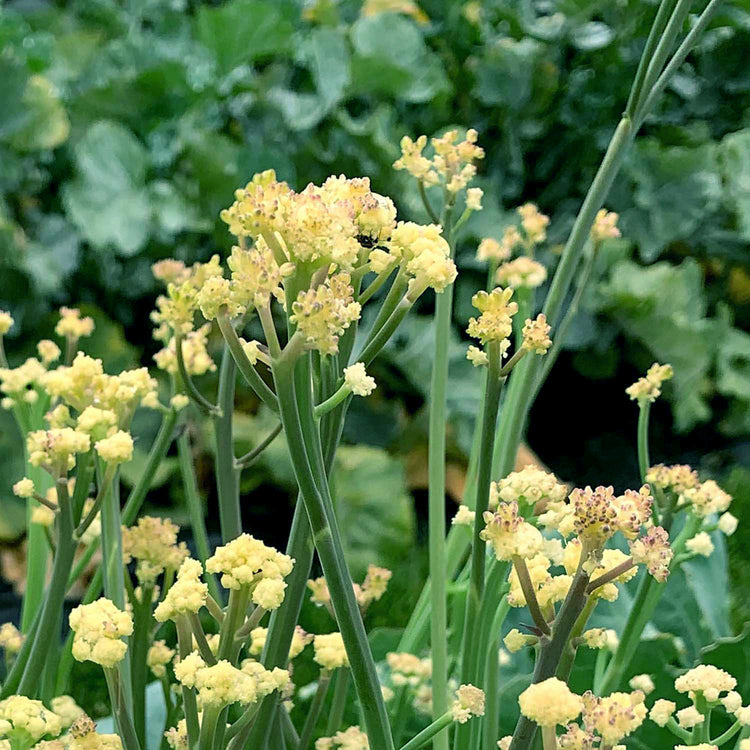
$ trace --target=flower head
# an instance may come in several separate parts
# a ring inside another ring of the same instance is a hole
[[[517,212],[521,217],[521,223],[525,233],[530,242],[537,245],[546,239],[546,229],[549,224],[549,217],[539,211],[538,207],[532,203],[527,203],[517,208]]]
[[[101,598],[90,604],[80,605],[73,610],[69,617],[69,624],[74,633],[72,652],[77,661],[92,661],[104,667],[112,668],[123,659],[128,646],[120,639],[133,633],[133,621],[130,613],[121,611],[110,599]]]
[[[675,689],[681,693],[702,693],[708,702],[714,702],[718,700],[722,692],[733,691],[737,683],[735,678],[725,671],[712,665],[699,665],[675,679]]]
[[[124,563],[128,563],[133,559],[137,559],[136,575],[141,583],[153,583],[158,575],[167,569],[177,570],[189,554],[186,545],[177,543],[177,534],[180,528],[169,520],[143,515],[134,526],[122,529],[122,540]]]
[[[552,344],[549,334],[551,327],[546,321],[546,315],[540,314],[533,320],[527,319],[523,326],[522,333],[523,340],[522,347],[526,350],[541,355],[545,355]]]
[[[647,372],[645,377],[641,378],[632,385],[627,388],[626,392],[632,400],[637,400],[641,403],[649,403],[655,401],[661,393],[661,387],[664,382],[672,378],[674,373],[672,366],[668,364],[662,365],[654,363]]]
[[[360,361],[348,367],[345,367],[343,371],[344,377],[344,381],[354,395],[365,397],[370,395],[376,387],[375,379],[366,374],[365,364]]]
[[[532,557],[542,549],[544,540],[538,529],[519,516],[517,502],[499,504],[495,512],[486,511],[483,516],[485,527],[480,533],[481,539],[492,545],[497,559],[502,560],[509,560],[515,555],[527,558]]]
[[[585,728],[595,730],[602,738],[603,744],[612,746],[634,731],[641,725],[647,714],[647,709],[644,703],[644,694],[640,690],[632,693],[617,692],[605,697],[598,697],[589,692],[583,695],[583,717]]]
[[[175,654],[175,650],[168,647],[164,640],[156,640],[149,649],[147,653],[147,665],[153,673],[155,677],[160,678],[166,674],[166,665],[171,662]]]
[[[485,345],[491,342],[501,342],[509,337],[512,332],[512,316],[518,311],[518,305],[510,300],[513,295],[513,289],[502,289],[498,287],[491,292],[480,291],[472,297],[472,305],[481,312],[479,318],[470,318],[469,325],[467,329],[469,335],[480,340]]]
[[[348,659],[341,634],[336,632],[324,635],[315,635],[313,643],[314,651],[314,659],[323,669],[331,670],[349,665]]]
[[[456,695],[456,699],[451,706],[451,711],[454,721],[462,724],[467,722],[473,716],[483,716],[485,711],[485,696],[484,691],[474,686],[468,684],[464,684],[459,687]]]
[[[274,579],[281,580],[291,572],[294,561],[289,557],[248,534],[243,534],[225,545],[218,547],[215,552],[206,562],[206,569],[209,573],[220,574],[222,584],[225,588],[238,589],[243,586],[256,587],[263,579]]]
[[[554,677],[541,682],[533,684],[519,695],[519,703],[522,714],[543,727],[553,727],[557,725],[564,725],[578,716],[583,708],[581,697],[571,692],[566,683]]]
[[[594,242],[600,242],[606,239],[618,238],[622,235],[616,225],[619,218],[618,214],[614,212],[609,212],[603,208],[598,211],[591,230],[591,236]]]
[[[59,336],[67,338],[75,341],[82,337],[90,336],[93,332],[94,328],[94,323],[91,317],[82,317],[79,309],[63,307],[59,309],[60,319],[55,328],[55,333]]]
[[[11,747],[28,747],[46,736],[55,737],[59,735],[62,730],[62,721],[60,716],[46,708],[40,700],[33,700],[21,695],[13,695],[0,702],[0,737],[6,737],[11,738]]]
[[[159,623],[183,614],[196,613],[200,610],[206,601],[208,590],[207,585],[200,580],[203,570],[201,562],[187,557],[181,565],[178,571],[176,580],[170,588],[163,600],[155,609],[154,616]]]
[[[324,355],[335,354],[338,350],[338,339],[350,325],[360,317],[361,306],[353,299],[353,290],[348,273],[340,273],[327,278],[325,282],[316,288],[301,291],[292,305],[292,313],[290,319],[304,335],[309,346]]]
[[[515,259],[502,264],[497,270],[495,280],[498,284],[514,288],[526,288],[533,289],[542,285],[547,277],[547,271],[544,265],[526,256],[520,256]]]
[[[630,553],[636,563],[641,563],[646,565],[649,573],[658,581],[663,582],[668,576],[673,554],[669,541],[667,531],[661,527],[651,527],[643,537],[630,542]]]

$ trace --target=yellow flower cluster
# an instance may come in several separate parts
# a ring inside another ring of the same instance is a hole
[[[647,485],[638,493],[630,492],[622,496],[615,496],[613,488],[600,486],[593,490],[588,486],[583,489],[574,489],[569,498],[574,509],[574,527],[580,538],[587,540],[594,546],[601,546],[619,530],[632,538],[650,518],[652,501]]]
[[[215,371],[216,367],[207,350],[207,340],[211,325],[207,324],[185,334],[182,343],[182,353],[186,371],[192,376],[199,376],[211,371]],[[170,337],[166,346],[154,355],[154,359],[158,368],[172,375],[177,375],[178,369],[175,337]]]
[[[71,365],[48,371],[40,378],[40,382],[51,396],[60,398],[69,406],[83,413],[87,406],[94,406],[100,409],[113,411],[121,428],[127,426],[137,406],[151,402],[155,396],[157,383],[149,374],[147,368],[141,368],[123,371],[117,375],[109,375],[104,372],[101,360],[92,358],[79,351]]]
[[[206,562],[206,569],[209,573],[220,574],[222,584],[225,588],[236,589],[247,587],[252,593],[252,598],[254,602],[265,609],[276,609],[283,601],[286,584],[283,579],[291,572],[294,560],[246,533],[224,545],[217,548],[214,554]]]
[[[515,226],[510,226],[505,229],[501,243],[493,238],[483,238],[480,242],[477,249],[476,257],[478,261],[483,262],[492,261],[498,263],[509,259],[515,247],[521,242],[521,238]]]
[[[664,382],[672,378],[674,374],[672,366],[668,364],[662,365],[655,363],[648,369],[646,375],[627,388],[626,392],[632,400],[636,400],[640,403],[653,403],[661,394],[661,388]]]
[[[483,515],[485,527],[480,533],[480,538],[492,546],[498,560],[509,560],[514,556],[518,556],[528,559],[533,557],[542,549],[544,542],[542,535],[537,528],[523,519],[518,512],[518,505],[515,501],[510,503],[500,503],[495,511],[485,511]]]
[[[85,713],[76,720],[69,730],[69,735],[64,739],[68,740],[68,747],[72,750],[122,750],[122,742],[119,736],[114,734],[96,734],[96,725]]]
[[[136,576],[141,584],[153,584],[158,576],[166,569],[177,570],[190,554],[184,542],[177,544],[178,526],[169,520],[148,516],[140,517],[136,525],[129,528],[123,527],[122,535],[123,560],[126,565],[136,558]]]
[[[455,701],[451,705],[450,710],[454,721],[463,724],[467,722],[472,716],[483,716],[485,711],[485,695],[484,691],[470,684],[463,684],[458,688]]]
[[[647,565],[648,572],[659,582],[665,581],[669,574],[669,567],[673,558],[673,552],[669,544],[668,533],[661,527],[654,527],[649,529],[645,535],[640,538],[630,542],[630,553],[636,563]]]
[[[27,437],[27,449],[31,466],[42,466],[51,474],[57,477],[66,475],[75,465],[75,454],[88,452],[90,445],[90,439],[87,434],[68,427],[45,430],[36,430],[29,433]]]
[[[712,665],[699,665],[679,677],[675,680],[675,689],[681,693],[690,693],[691,700],[696,694],[702,694],[708,702],[716,702],[720,697],[721,693],[731,691],[736,687],[737,682],[735,678],[725,671]]]
[[[496,508],[499,501],[508,502],[516,502],[520,506],[534,507],[538,503],[559,502],[564,501],[567,495],[567,488],[557,480],[554,474],[546,472],[534,465],[528,465],[519,471],[513,472],[497,482],[492,482],[490,490],[490,508]]]
[[[55,713],[46,708],[41,701],[30,699],[24,696],[16,695],[0,701],[0,738],[10,738],[12,747],[27,747],[46,736],[55,737],[59,735],[63,727],[61,718]]]
[[[386,657],[391,674],[391,682],[396,687],[410,686],[417,687],[430,679],[432,672],[432,663],[430,658],[420,658],[412,654],[404,652],[389,652]]]
[[[229,661],[221,660],[211,666],[207,666],[196,650],[175,664],[175,676],[182,685],[197,690],[199,704],[204,708],[208,706],[225,706],[235,703],[248,704],[253,703],[260,698],[258,680],[255,676],[232,665]]]
[[[92,318],[87,316],[81,317],[80,310],[73,308],[62,307],[59,312],[61,317],[55,328],[55,333],[59,336],[75,341],[82,337],[88,337],[93,333],[94,327],[94,323]]]
[[[46,367],[35,358],[28,358],[23,364],[15,368],[0,368],[0,388],[6,395],[2,402],[3,409],[11,409],[15,404],[28,403],[36,403],[39,395],[35,387],[46,373]]]
[[[321,186],[309,185],[300,193],[295,192],[285,183],[277,181],[272,169],[254,176],[245,188],[235,192],[235,201],[231,207],[222,212],[221,217],[235,236],[257,239],[262,237],[282,270],[284,262],[303,263],[315,268],[335,263],[340,269],[351,270],[358,261],[362,250],[358,238],[363,236],[376,241],[386,240],[394,224],[396,212],[391,200],[371,191],[368,178],[347,179],[343,176],[331,177]],[[266,293],[274,293],[273,289],[267,288]]]
[[[345,367],[343,371],[345,384],[354,395],[365,397],[370,395],[376,387],[376,382],[371,376],[367,375],[364,363],[358,362],[348,367]]]
[[[546,240],[546,230],[550,222],[549,217],[539,211],[538,207],[532,203],[527,203],[517,208],[517,212],[521,218],[521,224],[528,240],[532,244],[538,244]]]
[[[54,341],[44,339],[46,340],[40,340],[37,344],[37,351],[42,362],[46,367],[58,360],[61,355],[61,351],[58,345],[53,342]]]
[[[498,267],[495,277],[497,283],[507,287],[533,289],[542,285],[548,276],[544,265],[526,256],[520,256],[516,259],[507,262]]]
[[[0,310],[0,337],[5,336],[14,324],[14,320],[8,312],[4,310]]]
[[[134,444],[131,435],[125,431],[119,430],[113,434],[96,442],[95,447],[97,453],[102,460],[111,465],[118,465],[132,460]]]
[[[77,661],[92,661],[106,668],[112,668],[124,658],[127,648],[121,638],[131,635],[133,631],[133,621],[131,615],[118,609],[110,599],[101,598],[90,604],[80,605],[73,610],[69,617],[69,624],[74,633],[72,652]]]
[[[513,289],[502,289],[498,287],[489,293],[482,291],[476,293],[472,298],[472,305],[481,312],[479,318],[470,318],[467,330],[469,335],[480,340],[482,344],[486,345],[492,342],[499,342],[503,351],[509,346],[508,338],[512,332],[512,316],[517,313],[518,305],[510,300],[513,295]]]
[[[338,273],[316,288],[301,291],[292,305],[292,313],[290,319],[304,335],[308,346],[326,355],[335,354],[338,350],[338,339],[351,324],[359,318],[361,309],[360,304],[354,301],[350,277],[348,273]]]
[[[600,242],[607,239],[619,238],[621,233],[617,226],[619,215],[614,212],[609,212],[605,209],[600,209],[597,214],[591,229],[591,237],[594,242]]]
[[[333,737],[324,737],[317,740],[315,744],[315,750],[369,750],[370,747],[367,735],[357,726],[352,726],[345,730],[337,732]]]
[[[522,345],[523,349],[541,355],[545,355],[552,344],[549,334],[551,327],[546,321],[546,315],[540,314],[533,320],[527,319],[522,330],[522,336],[523,340]]]
[[[313,640],[314,654],[314,659],[324,670],[333,670],[342,667],[348,667],[349,663],[341,634],[337,632],[321,635],[315,635]]]
[[[667,490],[678,494],[682,494],[688,490],[693,489],[698,487],[700,483],[697,472],[687,465],[677,465],[667,466],[660,464],[649,468],[646,477],[646,481],[652,486],[663,490]]]
[[[0,625],[0,646],[8,656],[12,656],[18,653],[21,649],[24,643],[25,637],[13,623],[7,622]]]
[[[426,185],[436,185],[442,183],[449,192],[456,193],[466,187],[475,176],[477,170],[474,162],[484,158],[484,150],[476,144],[478,134],[476,130],[468,129],[464,141],[458,141],[458,130],[447,131],[442,137],[431,138],[434,154],[431,160],[422,153],[427,144],[427,136],[421,135],[415,141],[405,135],[400,144],[402,155],[393,165],[396,170],[405,170]]]
[[[733,501],[731,495],[722,490],[714,480],[707,480],[696,487],[686,489],[679,498],[678,506],[689,505],[691,511],[697,516],[705,517],[713,513],[724,513]]]
[[[617,692],[605,697],[598,697],[589,692],[583,695],[583,719],[586,729],[590,731],[596,731],[601,738],[603,745],[613,745],[636,730],[643,722],[647,714],[647,709],[644,703],[644,695],[642,691],[638,690],[632,693]]]
[[[147,665],[153,673],[155,677],[160,678],[166,675],[166,665],[170,663],[175,655],[175,651],[167,646],[165,640],[155,640],[147,652]]]
[[[532,685],[521,693],[519,697],[520,710],[523,715],[543,727],[553,727],[557,725],[565,725],[577,717],[581,712],[583,708],[581,697],[571,692],[566,683],[557,678],[553,677]]]
[[[309,634],[300,626],[296,626],[293,634],[288,657],[288,662],[297,657],[313,640],[313,636]],[[268,628],[262,627],[257,627],[251,631],[251,643],[249,649],[249,653],[253,656],[260,656],[264,648],[268,632]]]
[[[154,616],[158,622],[163,622],[169,619],[174,619],[179,616],[191,613],[197,613],[205,603],[208,591],[207,585],[200,580],[203,570],[201,563],[191,558],[186,558],[178,570],[176,581],[170,588],[163,600],[155,609]]]

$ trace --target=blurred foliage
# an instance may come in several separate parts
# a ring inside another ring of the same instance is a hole
[[[9,308],[18,322],[8,342],[12,362],[30,354],[34,341],[51,331],[56,306],[80,302],[97,321],[97,338],[84,347],[112,368],[134,360],[139,347],[147,365],[154,350],[148,316],[158,289],[149,271],[153,260],[174,255],[188,262],[229,250],[231,240],[217,214],[255,171],[272,167],[296,189],[334,173],[371,176],[375,190],[397,196],[403,217],[426,220],[413,184],[391,168],[402,135],[435,134],[451,126],[475,126],[488,155],[479,170],[485,208],[468,222],[461,236],[451,371],[449,452],[462,461],[468,450],[480,392],[480,378],[465,359],[461,333],[471,312],[470,297],[487,276],[473,256],[481,236],[500,237],[517,204],[534,199],[552,218],[549,247],[540,257],[551,269],[621,113],[656,5],[630,0],[606,4],[591,0],[422,0],[414,12],[365,14],[360,0],[229,0],[220,4],[170,0],[74,0],[64,3],[22,0],[0,10],[0,306]],[[561,357],[566,397],[579,400],[583,420],[588,389],[593,381],[612,378],[612,399],[654,360],[672,362],[677,376],[666,392],[677,432],[703,425],[703,443],[713,449],[736,442],[750,434],[750,85],[746,52],[750,38],[750,1],[726,1],[689,63],[681,69],[629,155],[606,204],[620,213],[624,239],[604,246]],[[430,366],[430,309],[406,321],[373,369],[380,387],[373,398],[353,405],[344,438],[408,454],[423,441]],[[383,560],[413,560],[413,539],[420,537],[405,496],[414,483],[388,454],[362,447],[340,457],[351,473],[336,484],[359,514],[388,512],[401,536],[383,540],[368,522],[353,528],[351,556],[356,561],[371,560],[369,545],[376,545]],[[291,474],[278,445],[243,481],[243,493],[291,491]],[[18,475],[9,420],[0,423],[4,476]],[[237,437],[255,445],[264,416],[238,416]],[[252,523],[280,525],[277,509],[250,502],[246,511]],[[167,463],[156,484],[179,504],[182,495]],[[622,457],[602,453],[602,465],[616,472]],[[212,479],[199,465],[199,477],[211,503]],[[746,478],[738,481],[740,510],[748,495]],[[211,437],[199,435],[198,453],[211,451]],[[377,481],[390,483],[378,498],[368,492]],[[3,481],[3,524],[8,490]]]

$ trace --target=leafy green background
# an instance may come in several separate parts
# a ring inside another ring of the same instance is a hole
[[[375,190],[396,196],[402,217],[425,220],[413,183],[391,169],[401,135],[436,134],[451,126],[476,127],[487,153],[477,183],[485,189],[485,210],[471,218],[461,236],[451,367],[449,458],[459,477],[450,487],[457,494],[479,396],[479,378],[464,357],[463,329],[471,313],[470,299],[487,274],[473,258],[478,239],[502,234],[516,204],[533,199],[552,217],[549,247],[539,256],[551,269],[622,110],[655,7],[654,2],[578,0],[421,0],[422,18],[399,12],[364,16],[360,0],[231,0],[217,4],[178,0],[74,0],[64,4],[21,2],[0,9],[0,306],[11,310],[18,323],[6,342],[13,363],[30,354],[36,339],[50,335],[58,305],[78,302],[97,320],[97,334],[85,347],[112,368],[150,360],[155,349],[148,317],[157,291],[149,266],[156,259],[174,255],[189,262],[228,250],[232,242],[217,215],[254,171],[272,167],[296,188],[336,173],[371,176]],[[651,417],[654,460],[691,462],[735,494],[734,512],[750,525],[750,221],[750,2],[726,1],[691,59],[680,71],[634,145],[606,204],[620,213],[624,239],[606,243],[561,357],[531,416],[529,443],[562,478],[579,484],[613,483],[620,489],[638,480],[634,446],[636,410],[622,392],[653,360],[672,362],[677,374]],[[430,362],[430,307],[426,305],[401,328],[374,368],[379,387],[372,398],[353,403],[335,479],[356,574],[371,560],[399,568],[393,599],[370,615],[375,626],[403,622],[424,568],[425,500],[422,481]],[[728,541],[729,580],[722,565],[712,572],[691,564],[675,586],[675,612],[702,612],[689,633],[678,614],[663,625],[681,625],[674,663],[689,664],[710,641],[736,633],[750,616],[750,556],[743,531]],[[291,509],[292,477],[280,438],[242,482],[245,523],[273,543],[282,544]],[[5,413],[0,416],[0,535],[16,538],[23,513],[8,491],[22,461],[12,423]],[[251,395],[239,391],[238,450],[252,447],[271,424]],[[185,521],[182,492],[171,460],[158,475],[150,503]],[[210,436],[193,424],[200,488],[214,508]],[[139,444],[147,446],[156,426],[148,415],[138,415]],[[712,653],[723,654],[741,646],[729,643]]]

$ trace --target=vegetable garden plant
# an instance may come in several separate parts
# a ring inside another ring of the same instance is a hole
[[[7,622],[0,630],[7,668],[0,699],[0,741],[8,748],[147,748],[153,741],[147,682],[161,687],[164,710],[157,743],[175,748],[230,748],[415,750],[430,743],[441,750],[677,747],[750,747],[750,716],[732,671],[731,642],[707,651],[705,663],[674,669],[673,642],[645,638],[673,575],[713,552],[720,535],[736,531],[728,493],[687,466],[658,464],[649,454],[649,414],[665,383],[676,374],[671,365],[655,363],[627,392],[640,412],[635,440],[642,484],[617,495],[611,486],[572,488],[537,466],[512,470],[530,408],[559,352],[604,241],[620,235],[616,215],[602,206],[636,134],[720,6],[711,0],[682,35],[692,2],[661,0],[621,119],[570,232],[543,301],[536,294],[548,271],[533,255],[546,243],[549,219],[530,202],[518,207],[518,223],[478,244],[477,259],[488,266],[487,286],[474,294],[467,357],[484,379],[463,503],[445,534],[446,402],[457,232],[482,205],[482,190],[471,185],[484,154],[476,130],[403,140],[395,168],[411,175],[431,224],[399,220],[392,200],[373,191],[369,178],[335,177],[296,193],[270,169],[255,175],[220,216],[237,242],[227,258],[189,265],[171,258],[157,261],[152,272],[165,285],[152,316],[161,349],[154,359],[168,387],[142,368],[110,374],[84,348],[94,322],[73,308],[62,308],[55,340],[38,341],[38,356],[0,371],[4,402],[22,432],[28,466],[13,491],[28,502],[28,571],[20,628]],[[362,581],[353,582],[347,563],[332,472],[349,404],[377,388],[367,371],[421,297],[436,294],[429,411],[429,578],[397,643],[377,659],[363,619],[370,605],[387,595],[391,571],[373,564]],[[285,552],[244,532],[238,478],[283,434],[299,491]],[[195,545],[192,557],[170,520],[141,514],[151,481],[175,441]],[[222,541],[210,548],[185,419],[198,413],[212,425]],[[104,670],[115,733],[99,730],[68,695],[72,661],[92,661]],[[237,457],[234,438],[235,388],[250,388],[274,417],[275,425],[250,453]],[[121,499],[119,474],[134,452],[133,416],[140,407],[159,412],[162,423],[135,486]],[[297,624],[307,591],[330,614],[331,632],[307,633]],[[636,589],[615,631],[588,622],[620,598],[632,578]],[[293,661],[311,646],[319,672],[312,695],[294,681]],[[196,379],[214,366],[206,345],[213,329],[223,342],[216,394],[201,388]],[[65,597],[100,549],[102,560],[81,601],[67,616]],[[300,722],[290,710],[297,701],[310,701]],[[1,314],[0,335],[10,331],[13,319]],[[264,340],[244,338],[252,322]],[[509,653],[526,657],[510,673]],[[64,620],[69,628],[61,651],[57,642]],[[316,554],[324,575],[310,578]]]

